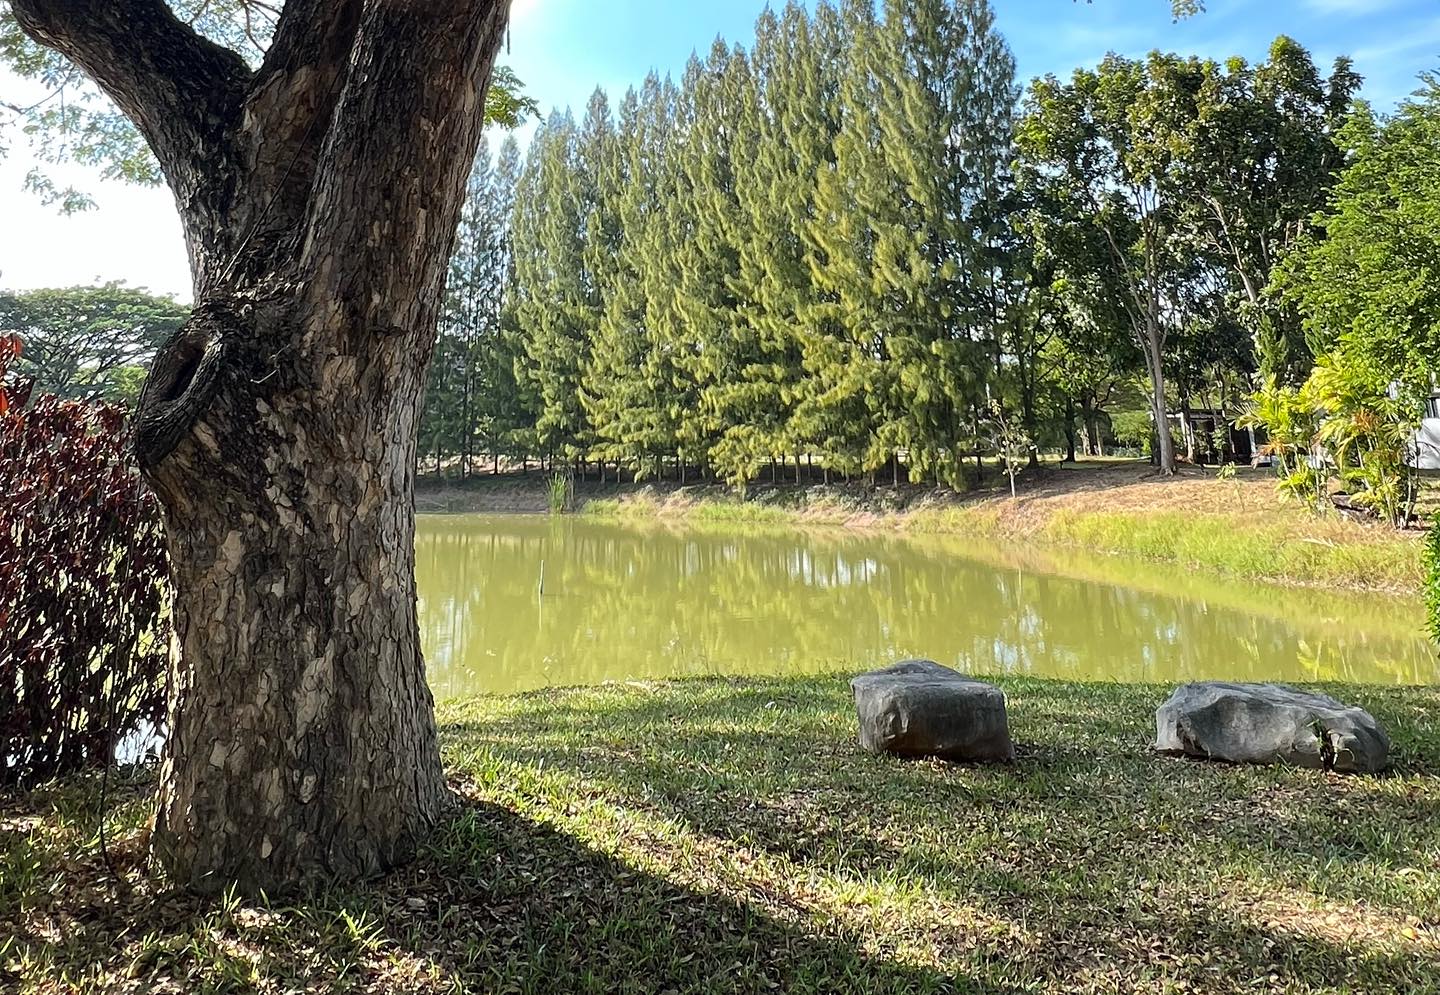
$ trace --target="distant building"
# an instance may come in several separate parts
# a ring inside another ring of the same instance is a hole
[[[1196,462],[1202,465],[1214,465],[1226,462],[1248,464],[1255,462],[1267,440],[1262,429],[1238,428],[1226,412],[1214,409],[1192,409],[1187,412],[1171,411],[1168,416],[1185,452],[1193,451]],[[1217,451],[1223,441],[1224,452]]]
[[[1411,465],[1422,470],[1440,470],[1440,389],[1436,389],[1427,399],[1424,417],[1415,436]]]

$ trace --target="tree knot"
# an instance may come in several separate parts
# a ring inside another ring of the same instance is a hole
[[[134,449],[141,470],[147,474],[158,466],[177,446],[209,404],[216,390],[227,340],[234,341],[234,333],[242,324],[241,303],[226,298],[210,298],[199,303],[187,321],[160,349],[138,399],[135,418]]]

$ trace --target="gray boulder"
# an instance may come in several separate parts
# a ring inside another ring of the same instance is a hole
[[[1347,706],[1326,695],[1298,690],[1284,685],[1204,682],[1180,686],[1156,712],[1157,750],[1163,753],[1253,764],[1281,764],[1351,773],[1371,773],[1385,768],[1390,741],[1379,723],[1364,709]]]
[[[1014,758],[1003,691],[991,684],[968,678],[951,669],[929,660],[910,660],[856,677],[851,683],[858,713],[861,745],[869,751],[911,757],[932,756],[948,760],[1008,762]]]

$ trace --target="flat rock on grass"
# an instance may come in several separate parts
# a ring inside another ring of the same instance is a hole
[[[1246,764],[1280,764],[1350,773],[1371,773],[1385,768],[1390,742],[1381,725],[1364,709],[1348,706],[1328,696],[1276,684],[1237,684],[1222,682],[1202,682],[1180,686],[1156,712],[1157,751]]]
[[[967,677],[929,660],[911,660],[858,676],[851,681],[859,720],[861,746],[875,753],[885,752],[908,757],[937,757],[946,760],[1008,762],[1015,757],[1009,733],[1005,697],[997,686]]]

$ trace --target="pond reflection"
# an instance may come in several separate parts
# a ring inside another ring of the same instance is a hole
[[[1091,555],[1015,551],[951,536],[896,536],[841,532],[712,530],[519,516],[421,516],[417,538],[421,633],[437,697],[619,680],[710,674],[773,674],[865,669],[907,656],[925,656],[976,674],[1019,673],[1079,680],[1168,681],[1199,679],[1437,683],[1440,667],[1419,631],[1420,607],[1403,599],[1264,587],[1160,565]]]

